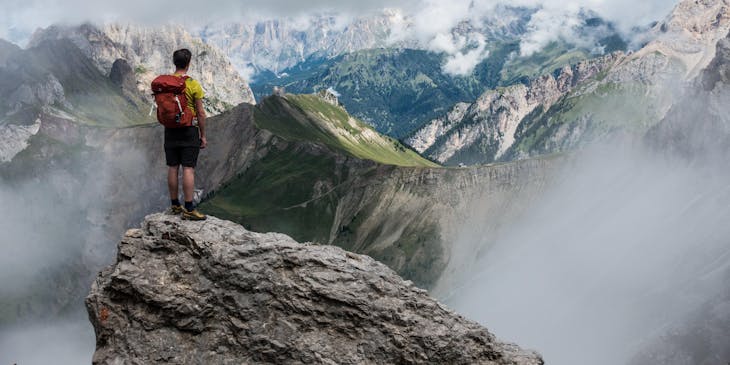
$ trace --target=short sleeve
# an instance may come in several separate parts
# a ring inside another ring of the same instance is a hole
[[[190,83],[189,87],[191,92],[191,96],[195,99],[202,99],[205,97],[205,93],[202,87],[198,81],[193,79],[190,79]]]

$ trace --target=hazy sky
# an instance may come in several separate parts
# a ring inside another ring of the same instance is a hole
[[[203,2],[190,0],[178,0],[174,2],[137,0],[117,1],[68,0],[61,2],[53,0],[6,0],[0,18],[0,38],[19,38],[37,28],[60,22],[76,23],[86,21],[98,22],[111,21],[131,21],[152,24],[179,20],[206,22],[244,18],[265,18],[285,16],[295,16],[315,12],[330,11],[352,15],[387,8],[398,8],[409,14],[414,14],[420,19],[419,23],[433,27],[434,31],[453,24],[454,19],[472,16],[479,12],[487,11],[497,3],[519,6],[541,7],[545,10],[541,21],[546,25],[551,22],[544,19],[550,18],[553,26],[564,22],[564,15],[576,12],[579,8],[588,8],[625,28],[637,25],[642,25],[665,16],[679,0],[650,0],[638,2],[633,0],[451,0],[372,0],[366,1],[352,0],[211,0]]]

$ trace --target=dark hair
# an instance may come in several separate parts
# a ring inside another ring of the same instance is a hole
[[[190,50],[184,48],[177,50],[173,53],[173,62],[178,69],[183,69],[187,68],[190,63],[192,55]]]

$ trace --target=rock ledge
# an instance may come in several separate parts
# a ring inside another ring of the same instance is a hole
[[[343,364],[420,364],[424,363],[497,364],[543,364],[539,355],[499,341],[483,327],[452,312],[388,268],[369,257],[350,253],[336,247],[301,244],[284,235],[253,233],[236,224],[211,217],[205,222],[187,222],[171,215],[156,214],[146,217],[141,229],[128,230],[119,247],[117,262],[98,276],[85,302],[97,337],[97,349],[93,359],[95,364],[139,364],[162,363],[187,364],[296,363]]]

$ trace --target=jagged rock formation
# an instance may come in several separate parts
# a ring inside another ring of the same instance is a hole
[[[222,25],[211,24],[199,30],[200,37],[210,44],[214,44],[225,52],[231,59],[239,70],[245,70],[252,66],[261,69],[279,72],[300,62],[313,55],[333,56],[362,49],[366,49],[386,46],[389,30],[402,16],[396,11],[388,11],[369,17],[360,17],[342,29],[341,19],[330,15],[313,16],[302,24],[302,19],[283,19],[269,20],[253,23],[237,23]]]
[[[500,159],[515,142],[515,134],[520,123],[539,107],[546,110],[581,83],[609,69],[623,59],[623,53],[616,53],[604,57],[583,61],[573,66],[566,66],[555,73],[535,78],[527,84],[519,84],[485,92],[472,104],[458,103],[447,116],[431,121],[406,140],[408,144],[418,151],[442,163],[455,164],[461,162],[490,162]]]
[[[172,216],[158,214],[147,217],[141,229],[129,230],[120,244],[116,263],[102,272],[93,285],[86,302],[97,337],[97,350],[93,359],[94,364],[166,362],[173,364],[209,363],[223,364],[248,362],[263,363],[379,364],[386,363],[421,364],[431,363],[508,364],[543,364],[539,355],[499,341],[484,328],[455,314],[383,265],[366,256],[352,254],[335,247],[300,244],[285,235],[252,233],[233,223],[210,217],[206,222],[186,222]]]
[[[682,0],[664,21],[657,24],[652,30],[654,40],[635,54],[636,59],[650,54],[654,52],[658,52],[668,57],[680,60],[685,68],[685,78],[691,78],[699,74],[715,56],[715,44],[726,35],[730,28],[730,1],[724,0]]]
[[[174,50],[185,47],[191,49],[193,57],[189,74],[200,82],[207,92],[206,107],[209,114],[217,114],[243,102],[255,103],[254,96],[247,83],[233,67],[227,57],[216,48],[191,35],[181,26],[169,25],[156,28],[116,24],[109,24],[99,27],[88,23],[77,27],[53,26],[36,32],[30,42],[32,46],[49,39],[69,39],[81,49],[87,57],[93,59],[100,71],[105,74],[110,74],[114,62],[118,59],[125,59],[134,70],[137,81],[137,87],[141,93],[148,94],[151,80],[157,75],[174,71],[171,56]]]

